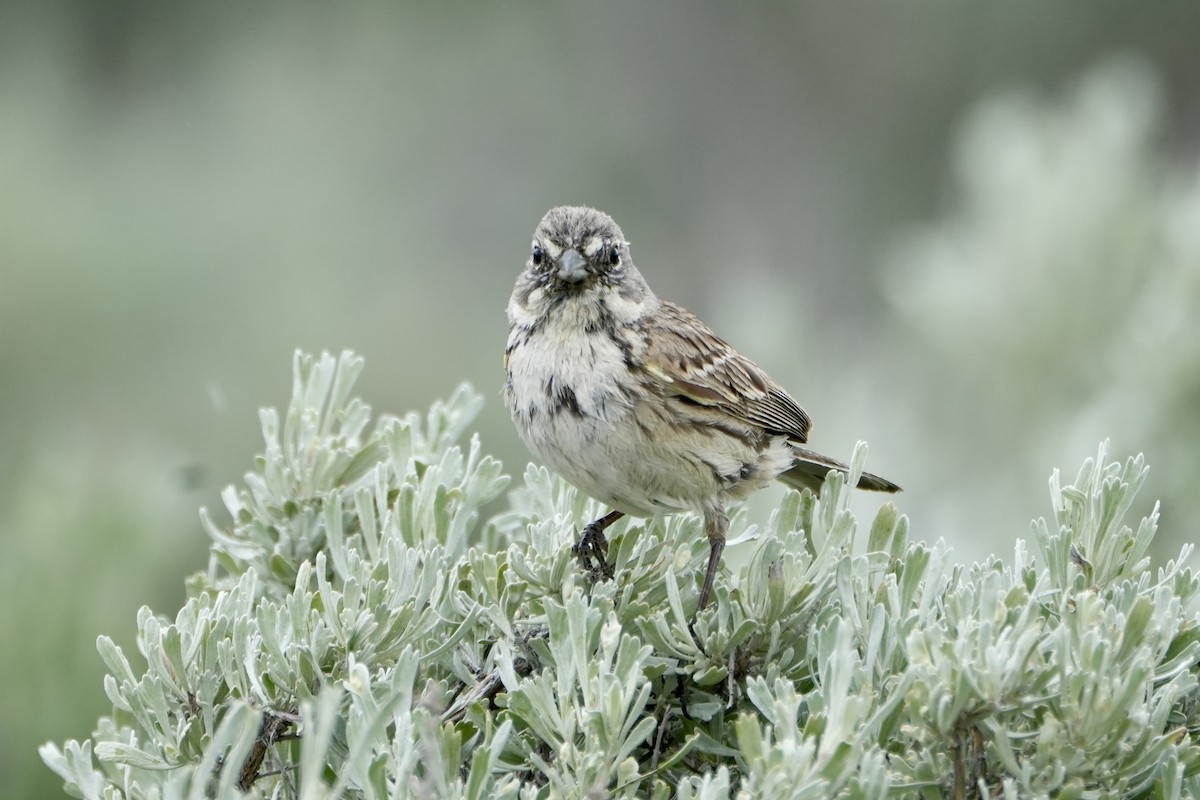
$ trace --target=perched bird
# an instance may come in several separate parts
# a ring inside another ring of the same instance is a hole
[[[847,471],[847,465],[806,448],[810,417],[781,386],[686,309],[656,296],[634,265],[623,232],[609,216],[589,207],[553,207],[538,224],[524,271],[519,275],[508,305],[505,398],[520,437],[535,455],[582,491],[613,510],[587,526],[574,550],[587,570],[609,578],[604,530],[623,515],[647,516],[691,510],[702,515],[711,551],[697,609],[706,607],[728,530],[727,503],[755,492],[777,478],[797,487],[818,488],[829,470]],[[857,487],[895,493],[897,484],[863,472]]]

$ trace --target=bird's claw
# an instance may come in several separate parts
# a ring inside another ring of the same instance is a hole
[[[602,528],[596,521],[586,526],[579,541],[570,549],[576,557],[582,570],[586,572],[593,581],[610,580],[615,576],[613,567],[606,561],[607,543]]]

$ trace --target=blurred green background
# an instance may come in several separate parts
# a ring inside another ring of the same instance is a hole
[[[352,348],[368,358],[360,393],[381,413],[421,409],[468,379],[489,398],[480,426],[486,447],[518,475],[527,459],[499,401],[505,304],[537,220],[552,204],[592,204],[613,214],[633,244],[633,258],[658,292],[693,309],[791,389],[815,420],[813,446],[845,458],[858,438],[871,442],[870,468],[906,486],[898,501],[920,539],[947,538],[962,561],[1010,553],[1033,517],[1048,514],[1046,479],[1056,465],[1070,477],[1106,436],[1119,456],[1145,451],[1153,468],[1141,513],[1163,498],[1162,559],[1196,538],[1200,471],[1200,78],[1195,58],[1200,5],[1099,2],[724,3],[603,3],[278,4],[5,2],[0,7],[0,666],[0,767],[9,797],[56,796],[61,783],[36,759],[38,742],[86,737],[107,706],[94,639],[104,632],[131,649],[135,610],[145,603],[168,616],[183,600],[183,577],[206,564],[206,543],[196,512],[248,468],[260,446],[256,408],[287,402],[292,351]]]

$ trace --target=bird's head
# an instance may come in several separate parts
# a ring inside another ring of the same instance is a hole
[[[570,327],[596,328],[606,320],[631,321],[651,312],[659,302],[631,261],[628,243],[619,227],[607,214],[588,207],[560,206],[548,211],[535,230],[529,257],[514,289],[509,309],[510,322],[521,325],[542,324],[553,318],[562,320]]]
[[[619,227],[607,214],[588,207],[560,206],[552,209],[543,217],[534,234],[529,259],[526,265],[528,273],[549,292],[579,292],[597,284],[610,286],[618,284],[624,279],[629,261],[628,243]]]

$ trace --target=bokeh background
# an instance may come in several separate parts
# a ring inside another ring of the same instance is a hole
[[[898,501],[920,539],[947,538],[960,561],[1010,553],[1033,517],[1048,514],[1046,479],[1057,465],[1069,478],[1107,436],[1119,457],[1145,451],[1153,470],[1139,513],[1164,500],[1159,560],[1198,538],[1200,450],[1200,4],[1065,0],[1057,3],[695,2],[353,4],[3,2],[0,6],[0,764],[7,797],[55,797],[61,785],[35,756],[38,742],[86,737],[107,706],[94,639],[103,632],[132,649],[135,611],[144,604],[170,616],[183,600],[183,577],[205,566],[207,544],[196,514],[248,468],[260,446],[256,409],[288,400],[292,351],[354,348],[368,359],[360,393],[381,413],[422,409],[467,379],[489,398],[479,426],[486,446],[518,475],[528,458],[506,420],[499,394],[507,296],[540,215],[556,203],[592,204],[614,215],[633,244],[633,258],[659,292],[693,309],[791,389],[816,420],[813,445],[846,458],[858,438],[871,442],[870,467],[906,486]]]

